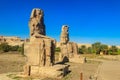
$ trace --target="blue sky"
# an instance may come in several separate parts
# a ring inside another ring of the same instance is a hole
[[[120,0],[1,0],[0,3],[0,35],[11,36],[18,36],[23,38],[27,38],[29,37],[29,33],[28,22],[31,12],[32,9],[35,8],[39,8],[43,10],[44,10],[45,16],[44,15],[45,20],[46,30],[47,35],[54,38],[58,41],[59,41],[60,34],[62,25],[66,24],[69,25],[70,40],[73,41],[80,43],[93,43],[99,41],[106,44],[115,45],[120,45]]]

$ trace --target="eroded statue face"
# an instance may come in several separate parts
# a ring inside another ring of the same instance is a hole
[[[61,39],[61,43],[65,44],[69,41],[69,37],[68,30],[69,29],[68,26],[64,25],[62,28]]]
[[[31,33],[30,36],[35,36],[36,34],[39,35],[45,35],[45,27],[44,23],[43,16],[44,15],[42,10],[38,9],[33,9],[32,14],[31,12],[30,22],[29,20],[30,33]]]
[[[62,29],[63,32],[68,32],[69,27],[67,26],[63,26]]]

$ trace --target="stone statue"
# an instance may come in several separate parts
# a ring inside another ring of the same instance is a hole
[[[46,35],[45,28],[44,19],[44,15],[43,11],[37,8],[34,9],[33,9],[31,14],[29,22],[30,34],[30,41],[31,41],[35,42],[33,41],[37,38],[43,38],[55,40],[47,36],[44,35]]]
[[[74,55],[78,54],[78,48],[76,43],[70,42],[69,41],[69,34],[68,29],[69,29],[67,25],[63,25],[62,28],[62,30],[60,38],[60,46],[61,52],[59,57],[59,61],[61,61],[66,62],[70,60],[68,59],[74,57]]]
[[[24,75],[29,76],[43,76],[56,78],[63,77],[68,73],[68,69],[69,67],[68,65],[64,65],[56,64],[55,66],[55,52],[56,40],[47,36],[46,35],[44,21],[44,17],[43,17],[44,15],[42,10],[35,8],[34,10],[33,8],[31,15],[29,23],[30,33],[30,41],[25,43],[24,46],[24,53],[26,56],[27,57],[26,64],[24,67]]]
[[[54,62],[55,58],[54,56],[55,50],[55,48],[56,40],[46,36],[44,21],[43,15],[44,17],[44,15],[42,10],[35,8],[37,9],[33,9],[31,15],[29,23],[30,33],[30,42],[26,43],[25,42],[24,49],[25,54],[27,57],[27,61],[26,65],[24,69],[25,73],[29,74],[29,69],[33,71],[35,70],[31,68],[37,67],[52,66],[53,66],[55,61]]]
[[[68,46],[67,45],[69,41],[69,39],[68,26],[67,25],[63,25],[62,28],[62,30],[60,38],[60,45],[61,53],[59,58],[60,62],[62,60],[64,62],[65,62],[69,61],[68,57],[69,58],[68,50]]]
[[[44,14],[42,10],[36,8],[34,9],[33,9],[31,14],[29,23],[30,33],[30,37],[33,36],[35,36],[41,34],[42,35],[46,35],[45,31],[44,18]]]

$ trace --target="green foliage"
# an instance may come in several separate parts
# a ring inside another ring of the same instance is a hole
[[[120,55],[120,49],[118,49],[118,55]]]
[[[87,49],[85,45],[82,45],[79,49],[79,53],[82,54],[86,53],[87,51]]]
[[[79,49],[79,53],[82,54],[84,53],[82,49],[80,47]]]
[[[14,51],[18,51],[24,54],[24,46],[22,44],[22,47],[18,46],[19,45],[13,46],[11,46],[6,43],[2,43],[1,45],[0,43],[0,52],[5,52]]]
[[[93,47],[89,47],[88,46],[87,51],[89,54],[94,53],[93,49],[91,48]]]
[[[108,50],[108,54],[111,55],[112,53],[112,51],[110,50]]]
[[[101,52],[102,50],[103,54],[108,54],[108,49],[109,51],[108,45],[102,44],[101,43],[100,50]]]
[[[111,46],[110,50],[113,52],[117,52],[118,50],[119,49],[115,46]]]
[[[14,51],[18,51],[19,47],[18,45],[14,46],[11,46],[11,49],[9,50]]]
[[[108,50],[108,45],[102,44],[100,46],[100,50],[103,51]]]
[[[100,54],[100,52],[103,48],[104,50],[104,46],[107,47],[105,46],[107,45],[103,45],[99,42],[95,42],[97,43],[92,44],[92,47],[88,47],[88,48],[84,45],[82,45],[79,49],[79,53],[84,54],[85,53],[87,53],[92,54],[90,53]]]
[[[98,54],[100,53],[101,43],[99,42],[95,42],[97,43],[92,44],[92,48],[95,53]]]
[[[97,43],[92,44],[92,48],[93,50],[96,54],[100,54],[101,50],[103,53],[104,54],[108,54],[108,48],[109,50],[108,45],[102,44],[99,42],[95,42]]]
[[[90,54],[94,52],[93,51],[92,47],[88,47],[88,48],[84,45],[82,45],[79,49],[79,53],[82,54],[86,54],[86,53]]]
[[[10,51],[11,47],[11,45],[10,47],[7,43],[4,43],[0,44],[0,51],[2,52],[6,52]]]
[[[111,46],[109,50],[109,54],[112,55],[116,55],[120,54],[120,50],[115,46]]]
[[[104,44],[101,44],[100,42],[96,42],[92,44],[92,46],[87,48],[85,45],[82,45],[79,49],[79,53],[81,54],[85,54],[86,53],[91,54],[95,53],[96,54],[100,54],[100,52],[104,52],[102,53],[108,55],[106,54],[114,55],[119,55],[120,53],[120,49],[119,49],[115,46],[111,46],[109,49],[108,45]]]
[[[22,46],[18,48],[18,51],[22,54],[20,55],[24,55],[24,44],[22,44]]]
[[[60,47],[58,47],[54,50],[57,52],[60,52],[60,50],[61,52]]]

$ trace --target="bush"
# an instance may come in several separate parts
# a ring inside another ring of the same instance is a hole
[[[109,54],[111,55],[118,55],[118,52],[113,52],[111,53]]]
[[[94,49],[93,51],[92,47],[88,47],[87,49],[87,53],[91,54],[94,53]]]
[[[22,44],[22,46],[18,48],[18,51],[22,54],[20,55],[24,55],[24,44]]]
[[[80,53],[78,54],[84,54],[84,52],[80,47],[78,52]]]
[[[118,49],[118,55],[120,55],[120,49]]]
[[[0,51],[5,52],[6,52],[10,51],[11,47],[11,46],[6,43],[2,43],[1,45],[0,43]]]
[[[14,51],[18,51],[19,47],[18,45],[14,46],[11,46],[11,49],[9,50]]]
[[[18,51],[24,54],[23,50],[24,52],[24,46],[22,44],[22,47],[18,46],[19,45],[13,46],[11,46],[6,43],[2,43],[1,45],[0,43],[0,52],[5,52],[14,51]]]
[[[120,52],[120,50],[115,46],[111,46],[108,52],[110,55],[118,55]]]

